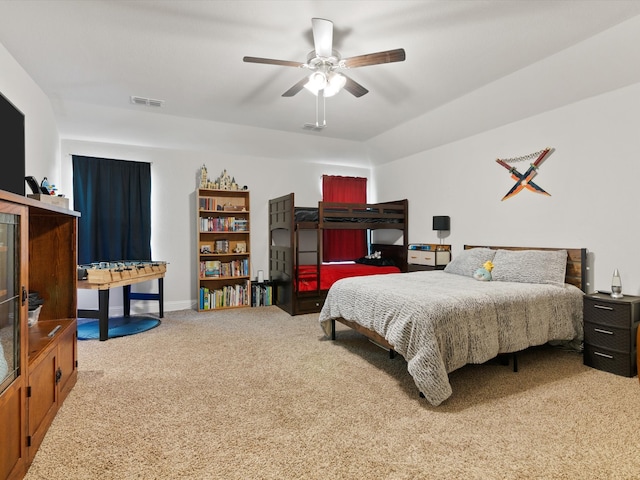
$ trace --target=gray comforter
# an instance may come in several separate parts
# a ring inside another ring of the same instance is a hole
[[[408,369],[418,388],[432,405],[438,405],[452,394],[448,373],[470,363],[482,363],[495,357],[500,353],[514,352],[555,340],[582,340],[582,291],[571,285],[554,285],[506,282],[481,282],[473,278],[440,271],[430,271],[349,278],[338,281],[330,289],[319,318],[326,335],[330,334],[330,320],[340,317],[357,323],[383,336],[408,362]]]

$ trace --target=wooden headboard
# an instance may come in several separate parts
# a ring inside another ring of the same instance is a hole
[[[541,250],[546,251],[567,250],[567,265],[565,277],[565,282],[576,286],[586,293],[587,281],[587,248],[556,248],[534,247],[493,246],[468,245],[464,245],[464,249],[478,248],[480,247],[484,248],[510,250]]]

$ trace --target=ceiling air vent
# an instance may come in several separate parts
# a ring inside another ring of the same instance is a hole
[[[143,105],[151,107],[162,107],[165,101],[161,100],[153,99],[143,97],[135,96],[131,96],[130,99],[131,103],[138,105]]]

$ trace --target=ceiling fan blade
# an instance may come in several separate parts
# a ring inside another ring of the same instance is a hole
[[[288,90],[284,93],[281,95],[284,97],[291,97],[295,95],[304,88],[305,84],[309,81],[308,77],[305,77],[302,79],[294,85]]]
[[[302,67],[305,65],[300,62],[281,60],[272,59],[246,56],[242,58],[244,62],[266,64],[270,64],[275,65],[295,67]]]
[[[333,46],[333,23],[329,20],[318,18],[312,18],[312,26],[315,50],[317,56],[326,58],[331,57]]]
[[[350,57],[341,61],[341,65],[347,68],[353,68],[372,65],[396,62],[404,61],[406,57],[404,49],[398,49]]]
[[[368,93],[367,89],[342,73],[341,74],[345,77],[346,81],[345,85],[344,85],[343,89],[347,91],[356,97],[360,97]]]

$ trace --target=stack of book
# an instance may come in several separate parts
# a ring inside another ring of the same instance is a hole
[[[273,286],[271,282],[262,282],[260,283],[252,283],[251,287],[252,293],[251,306],[254,307],[265,306],[269,306],[273,305]]]
[[[247,227],[248,223],[246,219],[231,217],[200,217],[200,231],[203,232],[232,231],[247,231]]]
[[[210,197],[200,197],[199,200],[199,209],[202,210],[218,210],[218,202],[216,198]]]
[[[215,245],[215,253],[228,253],[229,251],[229,241],[225,239],[219,239],[221,240],[216,240]]]
[[[238,277],[249,275],[249,258],[243,258],[227,262],[223,262],[218,260],[208,260],[200,262],[200,278]]]
[[[208,310],[212,309],[230,307],[249,306],[250,294],[248,281],[243,284],[229,285],[216,289],[211,289],[204,287],[200,287],[200,295],[199,302],[201,310]]]
[[[235,218],[233,229],[235,231],[248,231],[248,222],[246,218]]]

